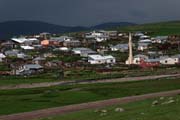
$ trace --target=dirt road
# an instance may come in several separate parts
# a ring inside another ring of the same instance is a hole
[[[61,85],[79,84],[87,84],[102,83],[120,82],[130,82],[137,81],[150,80],[163,78],[174,77],[180,77],[180,74],[174,74],[172,75],[164,75],[150,76],[134,77],[121,78],[113,79],[97,80],[86,80],[82,81],[84,80],[78,81],[66,81],[52,82],[38,83],[26,84],[12,85],[0,86],[0,90],[14,89],[29,88],[47,87]]]
[[[56,115],[60,115],[65,114],[82,110],[89,109],[101,108],[102,107],[114,105],[120,104],[124,104],[126,103],[138,101],[147,99],[159,97],[172,96],[180,94],[180,90],[176,90],[172,91],[163,92],[148,94],[136,96],[133,96],[121,98],[107,100],[101,101],[92,102],[80,104],[72,105],[61,107],[51,108],[42,110],[38,110],[36,111],[23,113],[10,115],[2,116],[0,116],[0,120],[29,120],[41,118],[48,117]]]

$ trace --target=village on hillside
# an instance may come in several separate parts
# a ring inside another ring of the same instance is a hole
[[[180,0],[95,0],[0,0],[0,12],[1,16],[0,21],[0,120],[180,120],[180,17],[179,10]]]
[[[66,35],[51,34],[45,32],[38,35],[20,36],[14,37],[8,40],[1,40],[0,47],[1,52],[0,55],[0,74],[5,76],[8,75],[17,76],[21,76],[42,75],[47,73],[55,78],[60,79],[69,79],[73,78],[85,76],[90,79],[96,79],[97,76],[101,78],[112,77],[122,77],[129,74],[129,70],[135,69],[135,71],[140,70],[151,70],[160,68],[162,69],[172,67],[177,67],[180,63],[180,36],[172,35],[174,36],[150,36],[148,32],[133,32],[133,33],[113,31],[97,30],[96,31],[86,32],[73,33]],[[111,73],[111,76],[108,74]]]

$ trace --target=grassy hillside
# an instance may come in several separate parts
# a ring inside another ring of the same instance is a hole
[[[44,119],[39,119],[42,120],[178,120],[180,119],[179,115],[180,111],[180,106],[179,108],[180,103],[179,98],[180,100],[180,96],[175,96],[177,97],[169,97],[165,98],[161,97],[161,98],[147,100],[131,103],[123,105],[118,105],[97,110],[86,110],[69,114],[55,117],[51,117]],[[158,101],[159,103],[158,105],[154,106],[151,104],[155,101]],[[121,112],[117,111],[118,108],[121,108],[125,111]],[[102,111],[107,111],[103,113]]]
[[[120,83],[97,84],[89,85],[82,85],[64,86],[60,86],[45,88],[28,89],[10,90],[1,90],[0,93],[0,115],[8,114],[25,112],[30,111],[41,109],[68,105],[82,103],[93,101],[110,99],[113,98],[119,98],[127,96],[131,96],[144,94],[171,90],[180,89],[180,80],[178,79],[169,79],[165,80],[158,80],[148,81]]]
[[[180,36],[180,21],[174,21],[172,22],[163,22],[157,23],[147,24],[132,26],[121,28],[117,29],[120,31],[145,31],[152,32],[151,34],[152,36],[161,35],[170,35],[179,34]]]
[[[168,68],[162,67],[157,69],[151,70],[153,69],[146,69],[132,68],[129,70],[127,70],[128,68],[129,67],[119,66],[118,65],[113,68],[115,70],[119,70],[118,72],[104,73],[102,73],[90,70],[78,70],[72,69],[68,71],[65,71],[66,76],[62,79],[60,77],[58,70],[54,70],[50,71],[50,69],[47,74],[46,72],[42,74],[30,76],[0,76],[0,87],[3,86],[10,85],[29,84],[37,83],[52,82],[56,82],[72,80],[74,81],[79,80],[96,80],[109,79],[126,77],[130,77],[147,76],[156,75],[160,75],[167,74],[165,75],[177,73],[177,71],[180,71],[180,67],[176,66],[177,67],[172,66],[168,66]],[[116,57],[122,56],[122,54],[110,53],[111,54]],[[0,66],[0,68],[1,69],[8,69],[6,68],[1,68],[4,66]],[[126,57],[125,54],[124,57]]]

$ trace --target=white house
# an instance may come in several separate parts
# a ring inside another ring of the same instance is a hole
[[[11,40],[18,43],[23,43],[27,40],[24,38],[12,38]]]
[[[111,64],[116,63],[116,60],[113,56],[109,55],[108,56],[104,56],[105,59],[107,64]]]
[[[26,42],[30,42],[37,41],[39,40],[36,38],[27,38],[23,37],[21,38],[12,38],[11,40],[20,44],[22,44]]]
[[[159,44],[164,43],[167,41],[168,37],[169,36],[159,36],[152,38],[152,43],[161,43]]]
[[[85,36],[86,39],[94,39],[98,42],[102,42],[108,40],[109,36],[108,35],[105,31],[96,31],[98,32],[94,31],[93,32],[87,33]]]
[[[146,36],[141,32],[137,32],[133,35],[136,37]]]
[[[63,41],[61,42],[66,41],[70,41],[74,38],[67,36],[62,36],[58,37],[52,37],[49,39],[56,41]]]
[[[6,59],[6,56],[2,53],[0,53],[0,62],[2,62],[5,57]]]
[[[174,59],[170,57],[164,58],[166,57],[160,59],[160,63],[164,65],[172,65],[176,64],[176,59]]]
[[[150,39],[150,36],[145,35],[143,35],[141,36],[140,37],[141,40],[147,39]]]
[[[129,47],[128,44],[118,44],[114,46],[112,46],[110,47],[111,51],[119,51],[123,52],[128,51]]]
[[[102,42],[107,40],[108,39],[104,36],[100,36],[102,37],[95,37],[95,40],[98,42]]]
[[[179,64],[180,62],[180,54],[176,54],[178,55],[171,56],[176,62],[176,64]]]
[[[8,57],[17,57],[17,54],[21,52],[20,51],[16,49],[12,49],[14,50],[8,50],[3,53]]]
[[[69,51],[69,48],[65,47],[60,47],[59,50],[62,51]]]
[[[27,64],[20,66],[18,70],[17,69],[15,74],[18,75],[26,75],[24,74],[28,75],[40,72],[44,71],[43,70],[43,66],[42,66],[38,64]]]
[[[34,50],[35,48],[31,46],[27,46],[29,45],[25,46],[21,46],[22,49],[27,50]]]
[[[23,59],[28,57],[28,55],[25,55],[27,54],[20,52],[22,53],[18,53],[16,57],[19,58]]]
[[[179,64],[180,62],[180,55],[176,55],[174,56],[170,56],[172,57],[166,56],[160,57],[160,63],[166,65],[172,65]]]
[[[148,49],[148,45],[152,44],[152,41],[149,39],[143,39],[145,40],[140,40],[138,43],[138,50],[143,51],[147,49]]]
[[[148,56],[139,54],[137,55],[135,55],[133,59],[133,64],[138,65],[140,64],[141,60],[148,60],[150,58]],[[128,64],[128,61],[126,61],[126,64]]]
[[[112,64],[116,63],[116,59],[112,56],[110,55],[106,56],[98,55],[88,55],[88,62],[91,64]]]
[[[83,57],[86,57],[91,54],[96,54],[97,52],[92,50],[89,48],[75,48],[71,50],[73,51],[72,52],[75,54],[77,54]]]
[[[147,50],[148,48],[149,43],[138,43],[138,50],[141,51]]]
[[[142,39],[144,40],[139,40],[139,43],[152,43],[152,40],[150,39]]]

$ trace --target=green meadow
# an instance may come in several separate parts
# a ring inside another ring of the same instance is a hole
[[[175,96],[177,97],[168,97],[162,98],[164,97],[159,98],[141,101],[130,103],[122,105],[116,105],[109,107],[107,107],[100,109],[86,110],[72,113],[64,115],[46,118],[38,119],[41,120],[180,120],[180,115],[179,117],[180,110],[180,106],[179,108],[180,102],[180,96]],[[153,105],[153,101],[154,102],[158,100],[157,105]]]
[[[171,22],[166,22],[154,23],[139,25],[126,27],[122,28],[118,28],[119,31],[127,31],[125,32],[134,31],[139,31],[152,32],[151,34],[152,36],[167,35],[180,35],[180,21],[175,21]]]
[[[116,83],[99,84],[79,85],[75,85],[57,86],[45,88],[24,89],[10,90],[1,90],[0,93],[0,115],[18,113],[36,110],[49,108],[63,106],[67,105],[83,103],[88,102],[100,100],[105,100],[113,98],[122,98],[120,97],[139,95],[150,93],[180,89],[180,80],[178,79],[161,79],[159,80],[153,80],[136,82]]]

